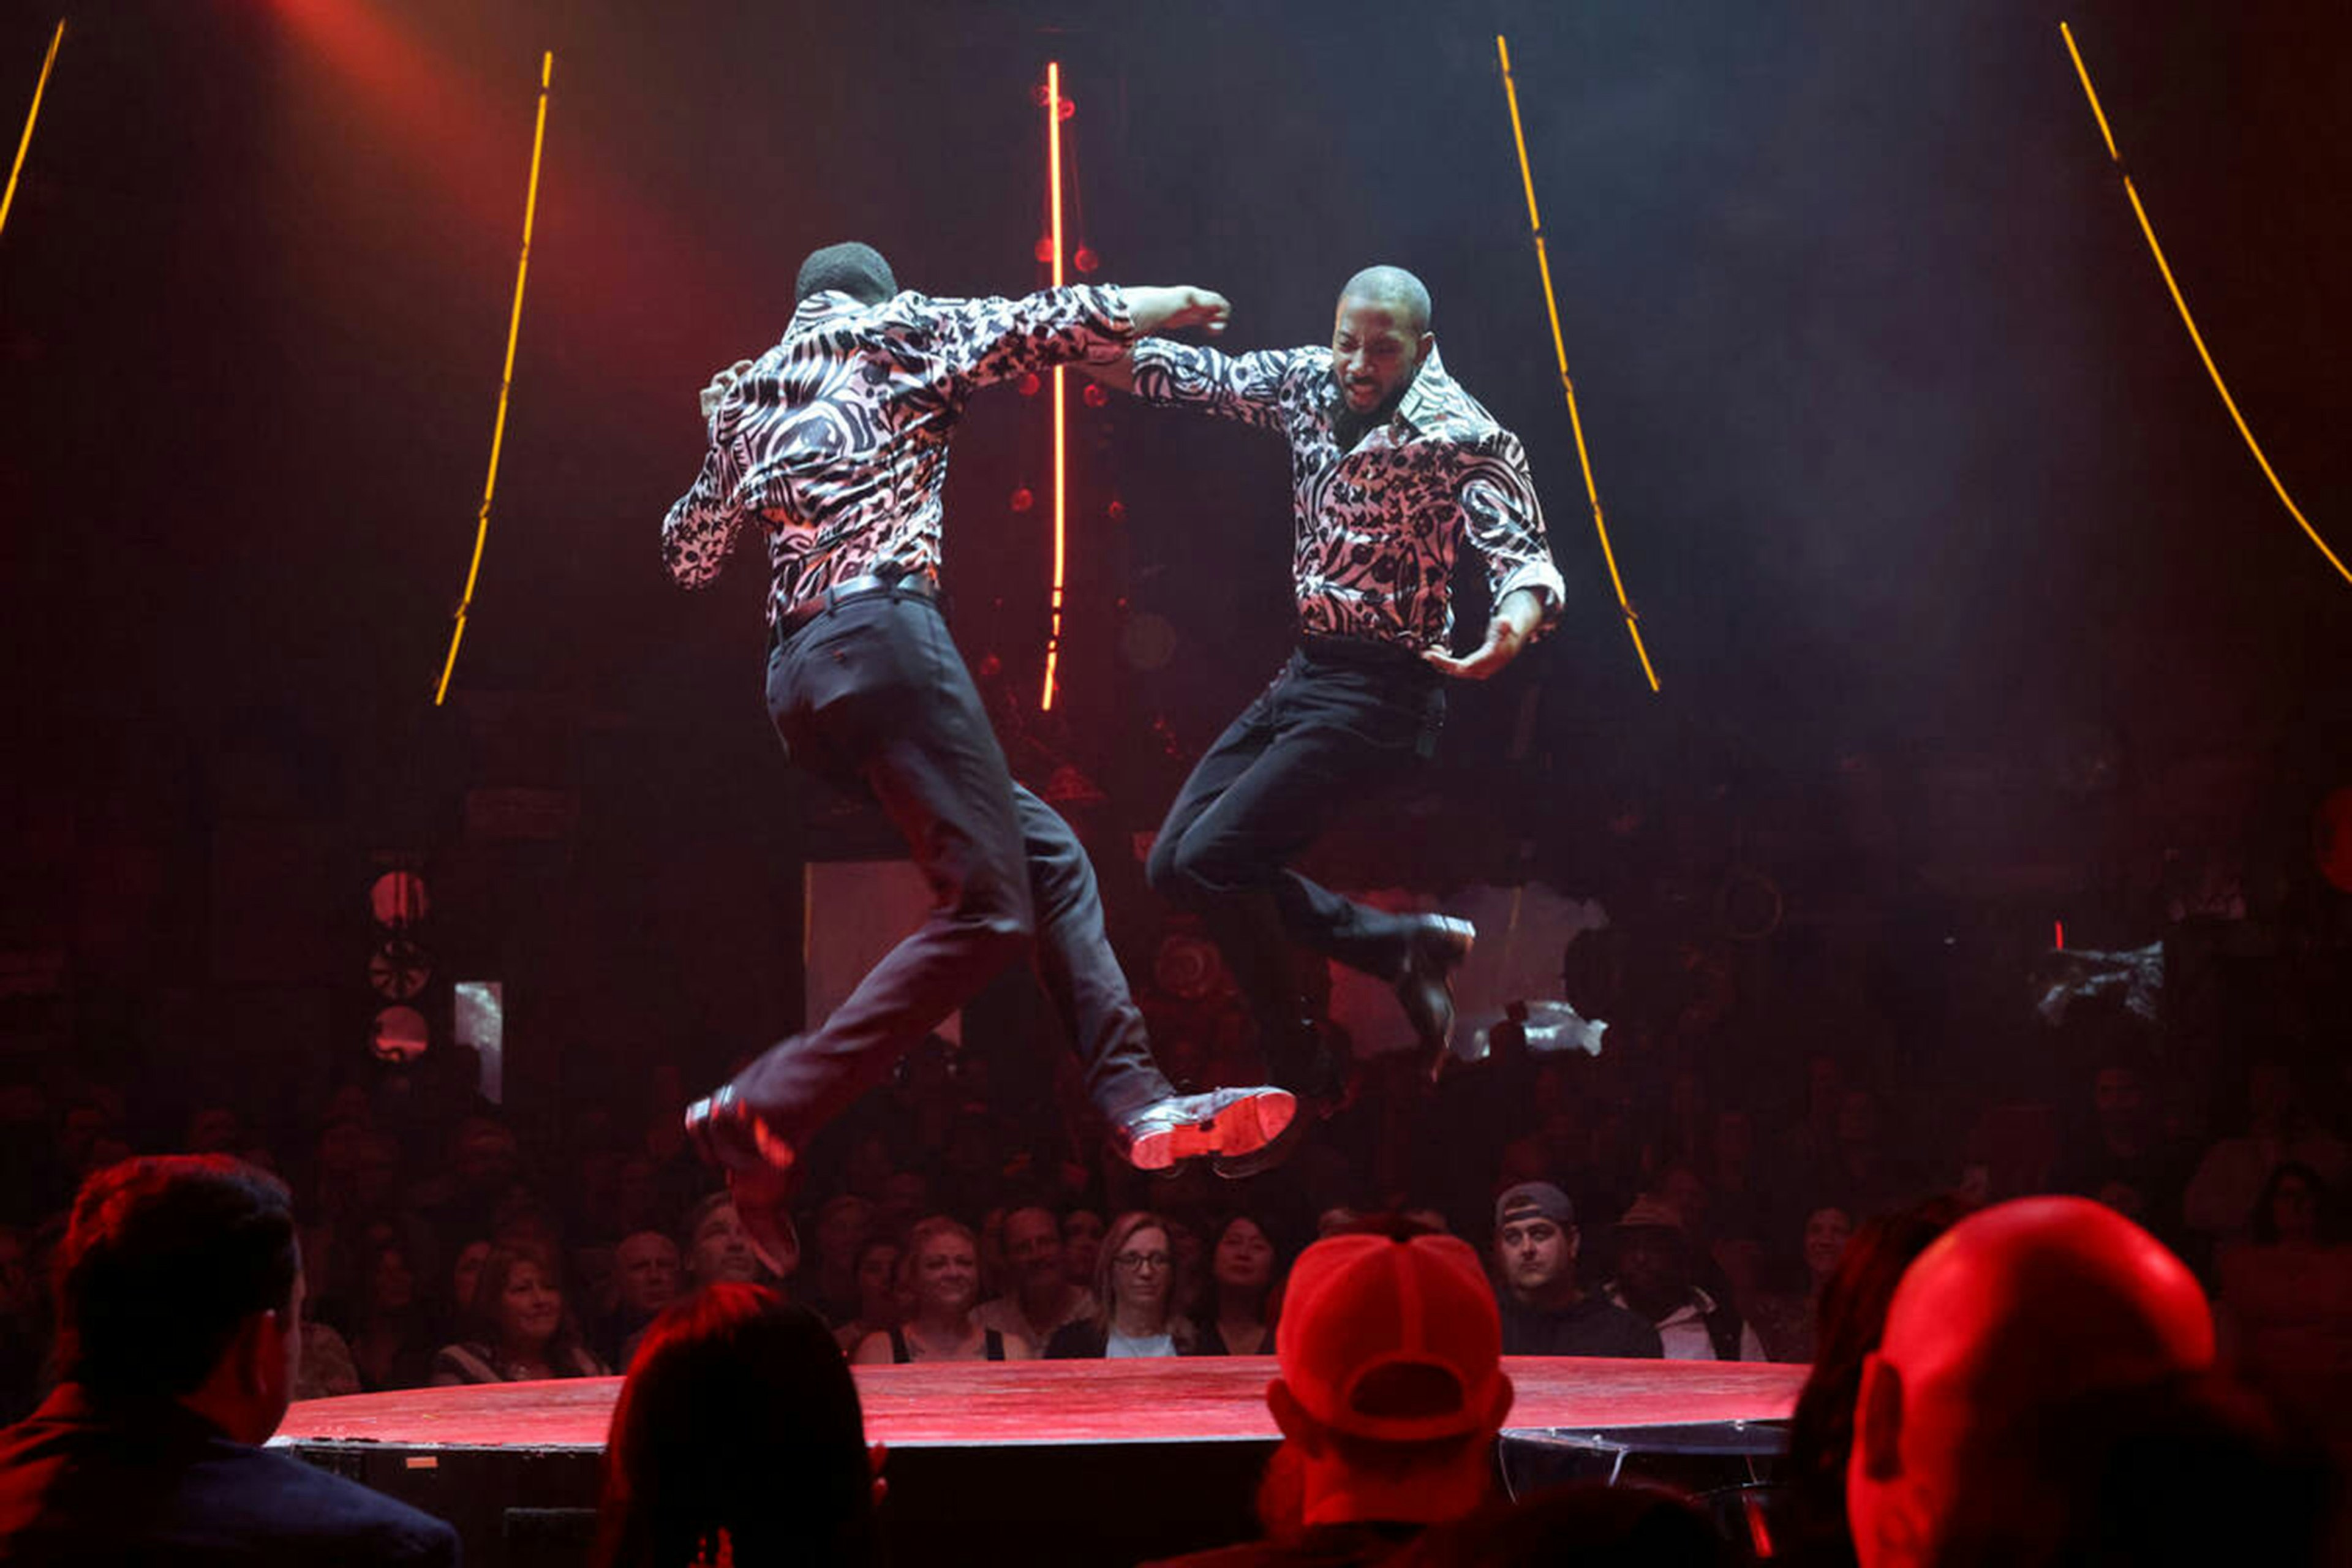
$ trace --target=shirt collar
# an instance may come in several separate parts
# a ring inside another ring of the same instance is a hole
[[[1454,405],[1458,402],[1458,388],[1446,373],[1438,349],[1434,344],[1400,404],[1394,417],[1412,426],[1417,431],[1424,431],[1434,419],[1454,411]]]
[[[807,331],[826,321],[863,311],[871,308],[846,292],[839,290],[820,290],[802,301],[793,313],[786,331],[787,337]]]

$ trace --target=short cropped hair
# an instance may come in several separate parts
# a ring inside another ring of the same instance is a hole
[[[821,291],[845,292],[866,305],[878,304],[897,295],[899,289],[887,260],[873,247],[858,242],[847,242],[821,247],[805,258],[796,279],[795,305]]]
[[[57,1262],[59,1368],[63,1377],[101,1393],[181,1395],[202,1385],[248,1317],[262,1311],[290,1312],[300,1265],[289,1192],[274,1176],[225,1155],[143,1157],[123,1162],[91,1175],[79,1194]]]

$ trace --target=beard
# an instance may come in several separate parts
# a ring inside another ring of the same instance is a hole
[[[1333,429],[1337,442],[1342,451],[1351,450],[1369,431],[1387,423],[1393,416],[1412,384],[1412,378],[1409,377],[1391,394],[1371,408],[1359,413],[1348,401],[1345,388],[1335,380],[1333,384],[1335,401]]]

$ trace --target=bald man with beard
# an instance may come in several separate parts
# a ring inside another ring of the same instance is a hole
[[[1200,912],[1251,1007],[1275,1082],[1327,1105],[1340,1092],[1339,1068],[1302,994],[1288,952],[1293,943],[1391,983],[1433,1065],[1443,1063],[1454,1026],[1451,978],[1475,935],[1465,921],[1381,911],[1339,896],[1289,868],[1341,808],[1402,785],[1433,752],[1444,712],[1447,679],[1484,679],[1502,670],[1558,613],[1564,592],[1520,443],[1447,374],[1438,352],[1426,286],[1402,268],[1378,265],[1356,274],[1340,291],[1328,345],[1228,355],[1208,346],[1149,340],[1085,368],[1149,402],[1193,408],[1285,437],[1292,454],[1297,648],[1275,680],[1204,753],[1171,807],[1148,859],[1148,879],[1163,898]],[[1477,647],[1456,658],[1450,593],[1455,558],[1465,546],[1483,559],[1495,609]],[[1307,1119],[1301,1116],[1269,1151],[1215,1162],[1221,1174],[1245,1175],[1276,1157]]]
[[[1913,1262],[1895,1293],[1880,1346],[1864,1363],[1848,1473],[1847,1514],[1860,1568],[1920,1568],[1943,1562],[1961,1524],[1990,1507],[2020,1513],[2020,1498],[2049,1484],[2022,1439],[2057,1415],[2092,1398],[2131,1393],[2208,1372],[2216,1354],[2213,1321],[2201,1288],[2181,1262],[2145,1230],[2104,1206],[2081,1198],[2046,1197],[2003,1203],[1958,1223]]]

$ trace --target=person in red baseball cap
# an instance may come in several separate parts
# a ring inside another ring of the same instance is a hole
[[[1443,1235],[1342,1234],[1317,1242],[1301,1255],[1289,1276],[1276,1345],[1280,1374],[1267,1385],[1267,1404],[1286,1439],[1269,1472],[1297,1489],[1296,1513],[1265,1540],[1172,1560],[1160,1568],[1233,1568],[1308,1563],[1323,1568],[1381,1561],[1432,1525],[1467,1518],[1494,1498],[1493,1444],[1512,1405],[1515,1390],[1502,1370],[1499,1314],[1476,1252],[1461,1239]]]

